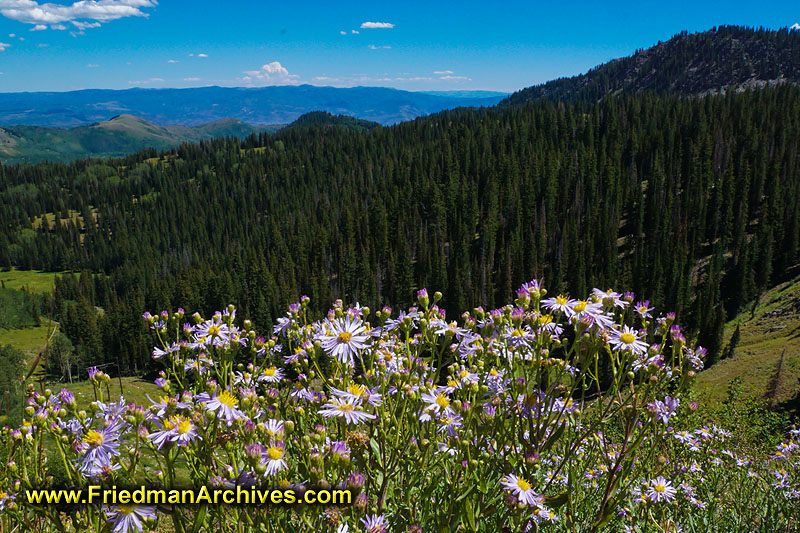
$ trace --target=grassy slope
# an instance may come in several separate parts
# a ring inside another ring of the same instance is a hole
[[[726,346],[739,322],[742,335],[733,357],[721,361],[698,376],[698,392],[710,400],[721,400],[725,398],[729,381],[737,377],[741,378],[744,386],[755,395],[771,399],[770,389],[774,382],[781,356],[785,351],[774,399],[778,402],[788,401],[795,397],[800,389],[800,276],[770,290],[761,296],[752,319],[750,307],[726,325],[725,340]]]
[[[60,275],[59,273],[32,271],[10,270],[12,271],[0,271],[0,280],[4,283],[6,288],[22,290],[23,288],[35,293],[50,293],[53,289],[55,276]]]

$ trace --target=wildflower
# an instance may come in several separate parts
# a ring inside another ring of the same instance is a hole
[[[353,365],[354,357],[359,351],[367,348],[368,335],[361,335],[366,329],[360,318],[353,319],[349,315],[345,318],[327,322],[331,333],[321,336],[322,346],[327,353],[341,362]]]
[[[569,318],[573,313],[572,307],[577,301],[561,294],[556,297],[549,298],[542,301],[542,306],[550,310],[554,313],[561,313],[567,315]]]
[[[334,396],[347,401],[365,401],[371,405],[376,406],[380,405],[382,402],[382,394],[372,392],[369,388],[364,385],[353,383],[345,390],[342,390],[334,388],[331,389],[331,392]]]
[[[319,413],[326,418],[337,417],[341,417],[345,418],[347,424],[357,424],[367,420],[375,419],[375,415],[358,410],[360,406],[360,401],[352,401],[342,400],[336,397],[332,397],[329,403],[325,404]]]
[[[206,409],[209,411],[215,411],[219,417],[226,421],[229,426],[233,424],[234,421],[245,417],[244,413],[237,409],[238,401],[228,390],[224,390],[218,395],[211,399],[206,405]]]
[[[436,395],[425,393],[421,393],[421,398],[427,405],[424,409],[420,417],[420,421],[430,421],[432,415],[437,416],[442,416],[453,413],[452,409],[450,406],[450,400],[444,392],[440,391]]]
[[[279,382],[283,379],[284,375],[282,370],[272,366],[264,369],[258,379],[259,383],[260,382],[274,383]]]
[[[640,336],[638,332],[626,325],[624,325],[621,331],[613,330],[609,343],[614,347],[616,351],[621,351],[628,350],[636,356],[644,355],[647,351],[648,345],[644,342],[640,340]]]
[[[637,302],[635,308],[636,313],[643,319],[652,318],[650,312],[654,310],[654,308],[649,306],[649,300],[645,300],[644,302]]]
[[[502,485],[516,497],[519,501],[531,506],[536,507],[540,506],[542,501],[542,497],[535,493],[530,482],[524,478],[511,474],[501,480]]]
[[[284,461],[285,450],[282,442],[278,442],[276,446],[272,446],[266,449],[263,454],[262,459],[266,467],[266,474],[269,476],[273,476],[288,466],[285,460]]]
[[[649,501],[656,503],[662,501],[671,502],[675,497],[677,492],[670,481],[666,480],[663,476],[659,476],[648,483],[648,490],[646,495]]]
[[[166,442],[173,442],[180,446],[186,446],[197,438],[199,438],[197,434],[196,428],[191,419],[180,415],[174,415],[163,422],[164,429],[160,431],[152,433],[147,437],[156,445],[157,449],[161,449]]]
[[[106,510],[106,515],[108,519],[113,525],[113,533],[123,533],[140,532],[144,530],[143,519],[156,519],[155,506],[129,504],[131,505],[117,505]]]
[[[388,524],[384,515],[371,515],[361,519],[362,524],[364,525],[365,533],[388,533]]]
[[[623,298],[621,294],[609,289],[606,291],[596,288],[594,288],[592,293],[595,298],[603,303],[604,307],[619,307],[623,309],[628,308],[629,302]]]
[[[81,443],[78,444],[79,449],[85,452],[83,456],[79,461],[79,470],[88,476],[92,476],[100,474],[106,468],[112,468],[111,461],[111,457],[120,455],[118,449],[121,424],[117,423],[103,428],[99,430],[89,430],[84,436]]]
[[[663,402],[658,400],[650,404],[647,408],[656,413],[656,417],[662,421],[665,425],[671,417],[674,416],[676,411],[680,404],[680,399],[666,396]]]

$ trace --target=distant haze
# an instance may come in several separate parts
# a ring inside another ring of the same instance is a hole
[[[67,92],[10,93],[0,94],[0,125],[30,125],[56,127],[74,127],[107,120],[121,114],[130,114],[161,126],[183,125],[194,126],[228,118],[234,118],[254,125],[287,124],[310,111],[325,111],[336,114],[347,115],[388,125],[451,108],[494,105],[505,97],[504,93],[475,91],[451,93],[443,92],[433,94],[376,87],[336,88],[302,85],[253,88],[210,87],[179,89],[86,90]]]

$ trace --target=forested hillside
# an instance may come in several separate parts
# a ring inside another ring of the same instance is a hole
[[[144,310],[179,306],[213,312],[231,301],[262,330],[283,313],[286,304],[307,293],[317,314],[336,297],[370,306],[410,304],[414,288],[427,286],[443,290],[449,318],[480,303],[492,307],[506,302],[521,282],[544,276],[548,288],[580,295],[593,287],[629,287],[661,308],[674,310],[715,356],[720,344],[724,320],[797,263],[800,226],[800,87],[786,86],[692,99],[644,93],[571,104],[543,101],[497,109],[450,111],[390,127],[361,131],[308,127],[249,137],[246,141],[212,140],[158,154],[152,150],[116,160],[3,167],[0,185],[0,265],[31,269],[88,271],[99,275],[63,278],[56,286],[56,316],[70,339],[98,362],[119,356],[124,369],[147,365],[150,341],[139,317]]]
[[[523,89],[508,97],[500,104],[519,104],[540,98],[573,101],[596,101],[609,95],[647,91],[659,94],[699,95],[729,90],[789,83],[800,84],[800,31],[784,29],[779,30],[755,29],[736,26],[721,26],[705,32],[695,33],[682,32],[667,41],[637,52],[632,56],[613,60],[592,69],[585,74],[556,80]]]

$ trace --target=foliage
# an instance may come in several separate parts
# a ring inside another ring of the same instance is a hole
[[[463,315],[460,323],[446,321],[440,295],[418,291],[418,304],[393,317],[391,309],[346,308],[338,300],[322,322],[309,320],[310,300],[303,296],[274,327],[271,339],[257,336],[249,319],[239,324],[233,305],[207,319],[179,311],[143,315],[159,342],[152,354],[166,369],[156,383],[165,395],[148,406],[108,399],[104,387],[111,377],[92,368],[89,374],[99,401],[80,406],[70,392],[30,394],[24,426],[1,434],[10,461],[0,471],[10,491],[3,495],[1,519],[43,531],[69,526],[82,531],[137,531],[167,520],[176,531],[516,531],[522,530],[589,531],[625,528],[630,531],[706,531],[710,524],[729,531],[747,527],[774,530],[796,527],[797,476],[795,442],[782,440],[771,455],[758,457],[719,447],[732,435],[718,426],[690,427],[697,406],[680,401],[680,395],[702,364],[704,349],[688,346],[672,314],[652,319],[653,309],[627,295],[595,289],[586,300],[561,295],[550,298],[536,280],[518,289],[515,303],[487,312],[480,308]],[[55,507],[25,503],[25,489],[47,487],[55,460],[72,485],[158,485],[167,489],[190,486],[292,487],[297,493],[331,487],[352,490],[354,503],[348,506],[168,506],[124,505]],[[42,457],[46,446],[56,447],[56,456]]]
[[[141,309],[169,307],[177,302],[207,314],[232,301],[261,328],[268,327],[286,305],[305,291],[312,297],[314,316],[326,311],[316,303],[342,298],[375,307],[388,303],[407,305],[413,288],[429,285],[444,288],[447,308],[460,313],[482,303],[492,307],[508,298],[514,286],[539,275],[554,289],[582,293],[592,286],[623,285],[650,295],[654,304],[675,310],[691,339],[700,333],[716,358],[724,319],[782,276],[800,253],[800,171],[795,154],[800,152],[800,87],[781,87],[688,100],[640,94],[591,103],[559,104],[541,101],[522,107],[448,112],[392,127],[358,132],[329,127],[323,136],[313,127],[248,138],[243,142],[227,139],[182,146],[162,155],[150,150],[119,160],[3,167],[0,196],[25,185],[37,192],[0,205],[0,224],[20,230],[0,234],[0,265],[100,273],[93,284],[65,286],[61,301],[81,298],[105,311],[97,317],[100,340],[86,346],[98,363],[119,361],[126,373],[144,367],[148,337],[136,319]],[[32,230],[34,219],[50,212],[63,222]],[[118,179],[93,177],[92,168],[112,168]],[[73,212],[82,213],[82,228],[68,220]],[[61,321],[70,308],[59,305],[55,318]],[[83,342],[70,336],[77,349]]]

